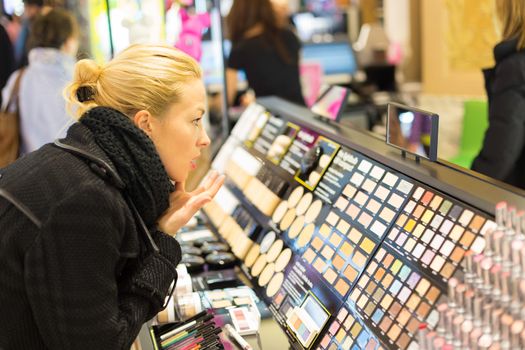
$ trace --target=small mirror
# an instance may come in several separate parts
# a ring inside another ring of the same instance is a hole
[[[389,103],[387,115],[387,136],[386,143],[417,156],[423,157],[433,161],[437,161],[438,121],[439,118],[437,114],[394,103]]]
[[[323,118],[333,121],[337,121],[340,119],[341,113],[344,109],[346,105],[348,98],[349,94],[349,90],[343,87],[339,86],[330,86],[324,90],[319,97],[311,107],[311,111]]]

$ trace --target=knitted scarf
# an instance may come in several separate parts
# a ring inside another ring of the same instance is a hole
[[[169,195],[174,189],[152,141],[143,131],[136,127],[130,119],[118,111],[107,107],[95,107],[84,114],[79,121],[93,133],[96,142],[109,157],[126,186],[124,190],[130,197],[148,228],[153,230],[159,217],[169,207]]]

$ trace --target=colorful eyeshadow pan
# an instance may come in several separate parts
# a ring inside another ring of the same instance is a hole
[[[342,349],[351,350],[349,349],[377,350],[381,349],[381,344],[377,337],[373,334],[363,321],[354,315],[348,305],[343,305],[336,317],[329,326],[327,332],[321,341],[319,347],[321,349]]]
[[[422,268],[445,281],[449,279],[456,271],[463,258],[465,251],[471,248],[486,219],[482,216],[446,198],[442,195],[419,186],[414,191],[385,239],[414,262],[423,264]]]
[[[417,336],[418,325],[423,322],[428,323],[430,328],[435,327],[435,314],[431,316],[431,308],[441,295],[441,290],[435,286],[433,281],[412,266],[406,263],[402,257],[389,248],[387,249],[381,246],[359,279],[350,295],[349,300],[351,307],[366,320],[371,321],[371,329],[374,333],[381,332],[389,342],[397,349],[406,349],[407,345]]]

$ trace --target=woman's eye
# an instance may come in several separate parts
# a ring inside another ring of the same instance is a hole
[[[192,121],[192,122],[195,126],[199,126],[200,122],[202,118],[197,118]]]

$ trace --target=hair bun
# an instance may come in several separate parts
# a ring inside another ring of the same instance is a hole
[[[89,59],[83,59],[78,61],[75,66],[74,79],[78,84],[80,86],[94,86],[98,80],[103,69],[93,60]]]

